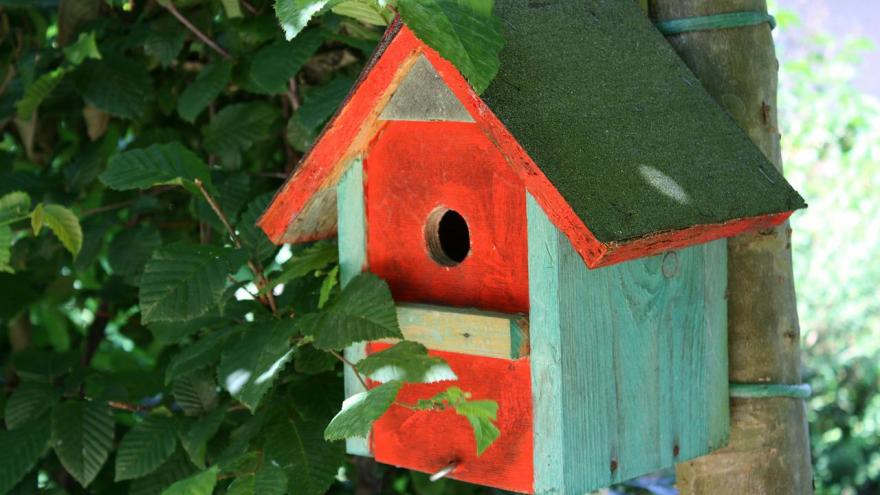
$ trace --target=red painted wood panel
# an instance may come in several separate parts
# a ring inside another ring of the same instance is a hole
[[[367,257],[370,271],[387,280],[396,300],[469,307],[513,313],[528,311],[528,259],[524,185],[498,150],[474,123],[444,122],[390,122],[371,148],[365,162],[367,237]],[[458,211],[469,226],[471,249],[466,259],[456,266],[442,266],[429,255],[424,229],[429,216],[438,206]]]
[[[499,403],[497,427],[502,431],[500,437],[480,457],[476,456],[476,446],[471,427],[467,420],[453,411],[415,411],[395,405],[374,424],[371,439],[376,461],[432,474],[455,461],[459,465],[448,477],[460,480],[522,493],[531,493],[533,489],[533,450],[530,370],[528,358],[507,360],[435,351],[430,353],[442,357],[459,377],[459,381],[406,385],[399,393],[398,402],[411,404],[434,395],[453,385],[471,393],[473,399],[492,399]],[[368,353],[386,348],[387,344],[368,344]]]

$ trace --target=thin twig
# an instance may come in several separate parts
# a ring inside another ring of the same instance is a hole
[[[198,38],[203,42],[210,47],[225,59],[231,59],[230,54],[203,33],[182,14],[177,9],[171,1],[165,2],[158,2],[167,10],[180,22]]]
[[[241,0],[241,2],[240,2],[245,8],[247,10],[252,14],[255,15],[259,12],[257,10],[255,7],[245,0]]]
[[[357,370],[355,364],[350,361],[342,355],[333,350],[329,350],[330,354],[331,354],[346,365],[351,367],[356,377],[361,384],[365,389],[369,389],[367,384],[361,375]]]
[[[195,179],[194,182],[211,208],[220,220],[237,249],[242,249],[243,245],[238,235],[235,231],[225,213],[217,202],[205,187],[203,183],[200,179]],[[258,289],[262,292],[262,289],[268,286],[268,280],[259,264],[252,260],[248,260],[247,264],[249,268],[254,275]],[[278,313],[277,304],[271,290],[268,290],[261,296],[256,299],[265,306],[268,306],[274,315]]]
[[[291,105],[292,110],[295,112],[300,108],[301,104],[298,96],[297,87],[297,83],[295,77],[288,80],[288,88],[287,95]]]

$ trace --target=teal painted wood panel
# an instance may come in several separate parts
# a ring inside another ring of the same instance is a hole
[[[343,287],[366,267],[366,225],[364,195],[364,175],[362,159],[355,159],[337,184],[337,220],[340,276]],[[349,397],[365,390],[350,367],[344,366],[345,397]],[[351,438],[346,440],[346,450],[350,455],[371,456],[368,439]],[[366,343],[359,343],[344,348],[344,356],[351,362],[357,362],[366,356]]]
[[[579,494],[622,481],[707,453],[725,443],[729,427],[728,408],[726,326],[726,242],[721,241],[589,271],[566,238],[551,223],[532,197],[528,197],[532,370],[535,423],[535,493]],[[559,399],[547,400],[547,393],[557,394]]]

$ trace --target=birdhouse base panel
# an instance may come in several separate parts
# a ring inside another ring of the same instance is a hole
[[[430,353],[444,359],[458,377],[459,381],[406,385],[398,395],[397,403],[412,404],[431,397],[451,386],[456,386],[471,394],[473,400],[489,399],[498,402],[497,425],[502,435],[484,452],[478,456],[473,430],[468,420],[451,409],[440,411],[414,411],[396,404],[374,424],[371,436],[373,456],[379,462],[427,473],[434,473],[453,463],[457,466],[448,477],[459,480],[521,493],[531,493],[533,485],[533,446],[530,366],[528,358],[512,360],[436,351]],[[367,352],[377,352],[390,346],[382,343],[370,343]]]

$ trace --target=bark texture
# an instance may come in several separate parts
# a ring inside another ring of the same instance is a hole
[[[791,263],[790,240],[791,230],[787,223],[775,229],[730,239],[728,251],[729,371],[731,382],[800,383],[800,336]],[[731,433],[729,446],[712,454],[677,466],[677,480],[682,494],[741,495],[775,495],[812,493],[812,480],[808,433],[804,401],[787,398],[759,398],[731,400]],[[777,167],[782,169],[776,104],[778,64],[768,24],[757,26],[688,33],[669,37],[669,41],[709,91]],[[731,12],[752,11],[766,12],[766,0],[651,0],[651,15],[656,21]]]

